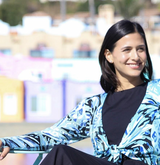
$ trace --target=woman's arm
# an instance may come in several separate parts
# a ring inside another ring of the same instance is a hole
[[[5,156],[9,153],[10,149],[9,147],[5,147],[1,149],[0,158],[1,161],[4,157],[5,159]],[[2,146],[2,141],[0,139],[0,149]]]
[[[51,127],[47,128],[44,130],[23,135],[19,136],[1,138],[2,144],[0,149],[4,151],[2,153],[4,154],[9,151],[3,147],[7,146],[12,150],[46,150],[51,148],[55,145],[60,144],[69,144],[86,138],[89,137],[90,125],[91,120],[92,116],[91,109],[91,99],[88,98],[81,101],[67,116]]]

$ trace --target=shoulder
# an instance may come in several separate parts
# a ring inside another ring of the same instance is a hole
[[[155,80],[150,80],[152,81],[148,82],[148,91],[151,92],[155,93],[156,94],[160,94],[160,79],[153,79]]]
[[[153,79],[155,80],[151,80],[148,84],[148,86],[155,86],[160,87],[160,79]]]
[[[160,84],[160,79],[154,79],[149,82],[155,84]]]
[[[107,95],[107,93],[101,93],[103,94],[94,95],[90,97],[87,97],[86,100],[90,100],[94,102],[95,101],[99,101],[103,102],[105,99]]]
[[[107,94],[108,93],[104,93],[102,94],[94,95],[90,97],[85,98],[78,103],[80,104],[76,104],[78,105],[69,113],[69,116],[72,116],[73,119],[73,115],[75,119],[75,115],[77,118],[77,115],[81,114],[82,117],[82,115],[84,116],[88,116],[92,115],[95,111],[97,109],[101,108],[103,106],[105,98],[106,98]]]
[[[103,105],[104,102],[107,95],[107,93],[101,93],[103,94],[99,94],[88,97],[82,100],[81,104],[83,104],[84,106],[84,104],[90,107],[95,107]]]

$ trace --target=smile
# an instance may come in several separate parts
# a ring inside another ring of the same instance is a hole
[[[127,64],[130,68],[135,69],[139,69],[142,63],[131,63]]]
[[[134,64],[127,64],[129,65],[136,66],[140,66],[140,63],[136,64],[138,63]]]

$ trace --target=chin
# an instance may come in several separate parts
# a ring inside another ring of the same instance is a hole
[[[128,79],[136,78],[140,78],[140,75],[141,73],[137,74],[129,74],[127,75]]]

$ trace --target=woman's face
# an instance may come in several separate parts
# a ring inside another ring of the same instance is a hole
[[[140,75],[145,65],[147,58],[146,51],[146,47],[143,39],[139,33],[132,33],[123,37],[119,40],[117,41],[114,49],[113,52],[109,52],[107,49],[105,52],[105,56],[108,61],[114,65],[116,74],[118,78],[120,81],[124,79],[131,80],[134,78],[140,78]]]

